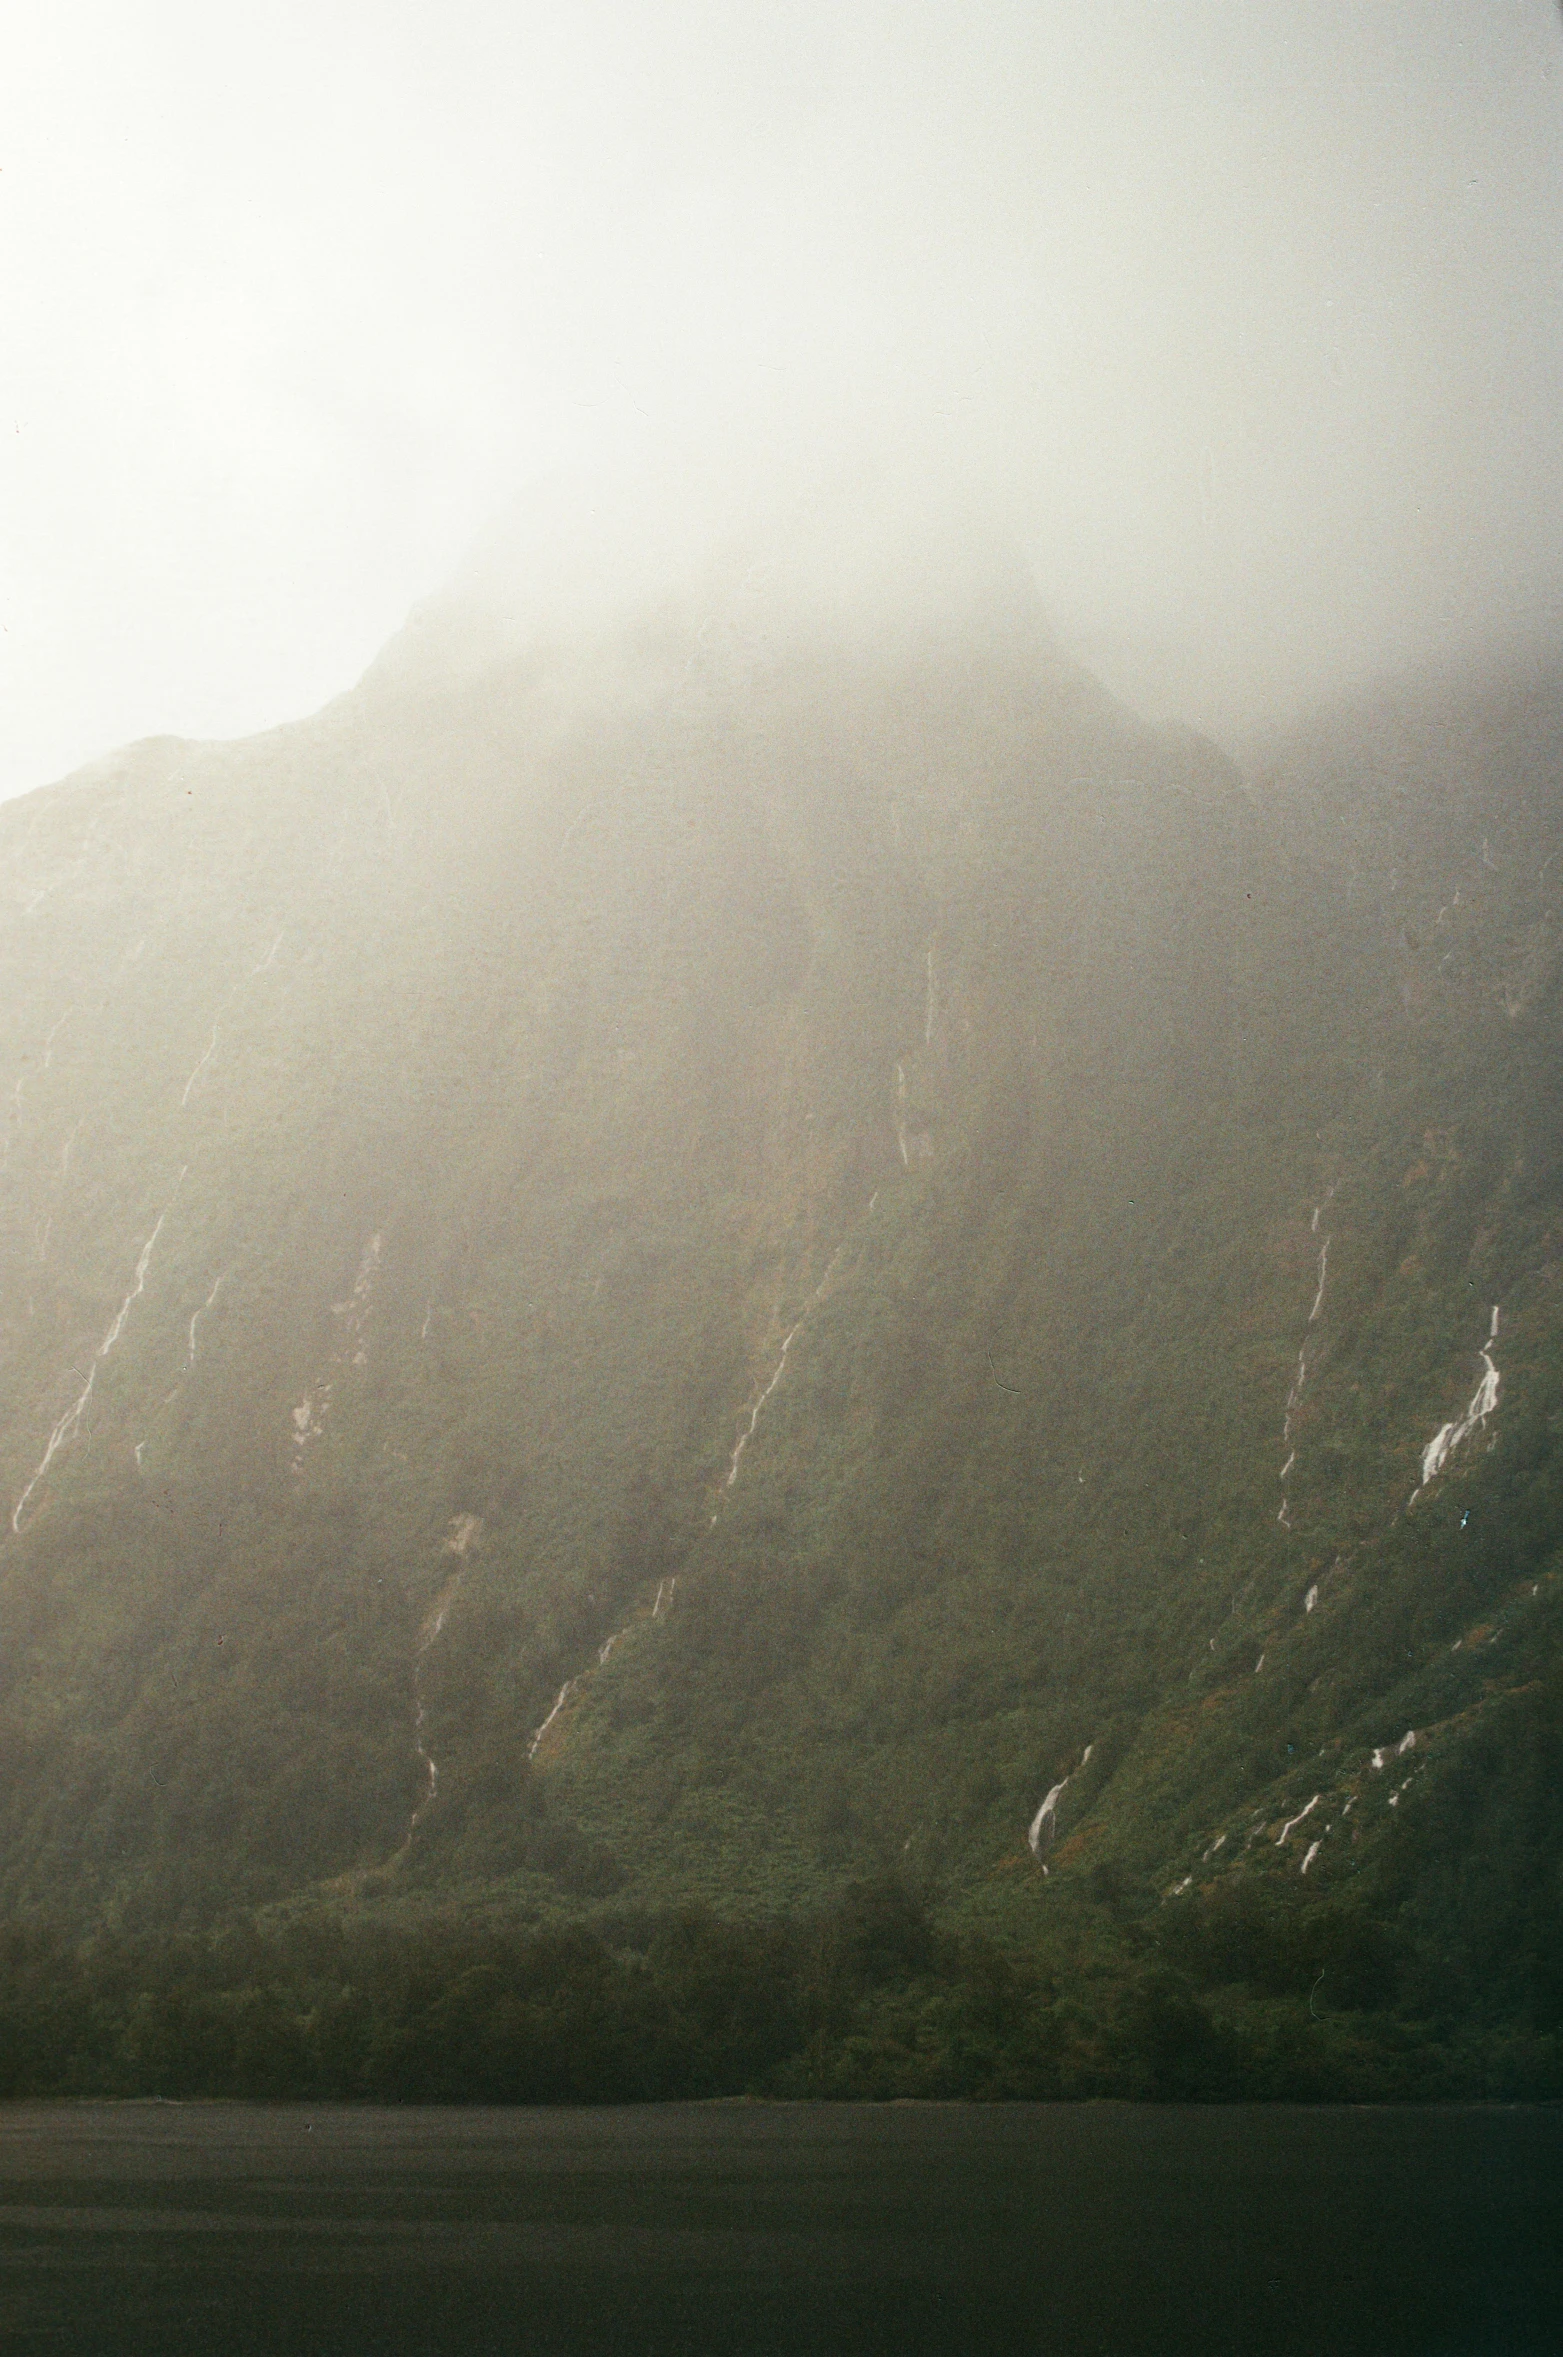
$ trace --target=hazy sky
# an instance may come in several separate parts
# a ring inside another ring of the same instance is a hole
[[[717,483],[808,480],[818,451],[872,450],[910,516],[926,498],[996,509],[1016,528],[1063,629],[1128,692],[1222,730],[1380,662],[1557,617],[1563,554],[1563,27],[1553,0],[808,0],[620,5],[322,0],[244,10],[168,0],[56,0],[11,16],[0,101],[0,792],[18,791],[137,734],[234,734],[304,711],[347,684],[505,505],[541,475],[608,484],[667,443],[722,451]]]

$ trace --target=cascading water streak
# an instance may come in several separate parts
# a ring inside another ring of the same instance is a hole
[[[1287,1396],[1283,1420],[1282,1445],[1289,1450],[1280,1471],[1280,1502],[1276,1518],[1278,1524],[1289,1532],[1292,1528],[1286,1483],[1296,1461],[1297,1450],[1292,1445],[1292,1419],[1301,1399],[1307,1376],[1307,1352],[1308,1336],[1306,1332],[1298,1356],[1297,1369]],[[1325,1233],[1321,1244],[1315,1293],[1307,1320],[1307,1328],[1311,1330],[1321,1314],[1325,1298],[1331,1237]],[[1322,1215],[1333,1198],[1336,1186],[1333,1182],[1311,1213],[1309,1234],[1319,1236]]]
[[[792,1343],[823,1294],[845,1249],[844,1243],[833,1254],[819,1283],[811,1294],[783,1340],[779,1357],[770,1377],[750,1407],[747,1426],[740,1430],[730,1457],[729,1468],[723,1484],[723,1493],[729,1492],[735,1487],[743,1454],[756,1429],[763,1409],[782,1379]]]
[[[1499,1332],[1500,1308],[1493,1304],[1488,1338],[1478,1351],[1485,1371],[1460,1420],[1444,1423],[1423,1450],[1420,1481],[1412,1493],[1409,1503],[1413,1505],[1445,1466],[1451,1455],[1497,1410],[1501,1377],[1491,1354]]]
[[[166,1205],[138,1254],[132,1283],[96,1350],[84,1384],[74,1404],[53,1427],[40,1462],[16,1502],[11,1519],[12,1533],[19,1533],[25,1508],[47,1473],[56,1455],[76,1436],[93,1393],[98,1367],[110,1354],[118,1342],[133,1304],[143,1291],[152,1256],[167,1215]]]

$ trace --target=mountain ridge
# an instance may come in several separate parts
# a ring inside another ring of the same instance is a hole
[[[150,742],[5,811],[8,1115],[1,1163],[7,1907],[95,1924],[204,1920],[233,1906],[534,1924],[702,1902],[729,1916],[815,1908],[867,1873],[906,1876],[943,1918],[1024,1944],[1074,1920],[1205,1918],[1282,1882],[1439,1940],[1467,1906],[1429,1828],[1504,1811],[1524,1776],[1473,1793],[1474,1762],[1556,1693],[1557,926],[1551,904],[1563,698],[1551,676],[1302,732],[1251,780],[1191,733],[1145,728],[1032,634],[995,647],[945,624],[872,650],[698,643],[665,615],[596,655],[519,653],[435,690],[389,665],[313,720],[234,747]],[[1486,1844],[1557,1876],[1553,1829]]]

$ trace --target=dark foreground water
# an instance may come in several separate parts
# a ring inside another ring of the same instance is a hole
[[[524,2111],[124,2104],[0,2107],[0,2350],[227,2357],[246,2352],[405,2353],[791,2351],[1035,2351],[1051,2357],[1296,2352],[1310,2356],[1563,2351],[1563,2111],[1539,2107],[1399,2109],[701,2105],[609,2110]]]

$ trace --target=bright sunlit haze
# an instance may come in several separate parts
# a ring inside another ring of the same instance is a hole
[[[1205,0],[889,7],[280,8],[248,16],[161,1],[134,11],[67,0],[13,27],[0,112],[0,256],[7,326],[0,375],[0,792],[17,793],[149,732],[231,737],[310,710],[352,683],[405,618],[465,566],[512,616],[581,590],[607,604],[752,533],[801,579],[891,578],[957,515],[1010,535],[1062,640],[1137,704],[1232,736],[1384,667],[1543,631],[1558,609],[1563,33],[1546,0],[1279,9]],[[833,554],[835,493],[872,459],[871,530],[844,571]]]

